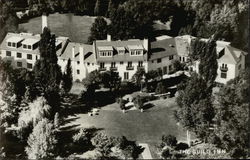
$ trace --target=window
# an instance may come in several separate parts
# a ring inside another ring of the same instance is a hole
[[[112,51],[101,51],[99,52],[100,56],[106,57],[104,56],[112,56]]]
[[[124,80],[128,80],[129,78],[129,72],[124,72]]]
[[[181,63],[182,58],[180,56],[179,59]]]
[[[80,70],[77,70],[77,74],[80,74]]]
[[[151,63],[154,63],[154,60],[152,60]]]
[[[221,78],[222,78],[226,79],[227,77],[227,72],[221,72]]]
[[[159,59],[161,58],[157,59],[157,63],[161,63],[161,59]]]
[[[33,65],[31,63],[27,63],[27,68],[32,69]]]
[[[185,62],[185,57],[183,57],[183,62]]]
[[[23,48],[26,49],[27,49],[27,45],[25,44],[23,44]]]
[[[80,64],[80,61],[77,61],[77,64]]]
[[[88,61],[87,65],[89,66],[90,64]]]
[[[12,47],[16,47],[16,43],[12,43]]]
[[[169,65],[169,71],[172,71],[172,67],[173,66]]]
[[[100,68],[104,68],[105,67],[105,63],[103,62],[100,63]]]
[[[128,62],[128,67],[132,67],[132,62]]]
[[[27,54],[27,59],[33,60],[32,59],[32,55],[31,54]]]
[[[31,45],[28,45],[28,49],[31,49]]]
[[[17,62],[17,67],[22,67],[22,62]]]
[[[11,56],[11,51],[6,51],[6,56]]]
[[[136,50],[136,55],[141,55],[141,52],[143,51],[138,50],[137,52]]]
[[[92,63],[92,66],[94,66],[94,63]]]
[[[135,51],[133,50],[131,50],[131,56],[135,55]]]
[[[22,58],[22,53],[17,52],[17,58]]]
[[[123,65],[123,61],[122,62],[121,60],[120,65]]]
[[[163,74],[167,74],[167,66],[164,66],[163,69]]]
[[[118,53],[120,54],[124,54],[126,52],[123,50],[119,50]]]
[[[36,54],[36,59],[37,61],[38,57]]]
[[[11,46],[11,42],[8,42],[7,44],[10,48]]]
[[[111,62],[111,68],[115,68],[116,62]]]
[[[142,67],[143,65],[143,61],[139,61],[138,64],[139,67]]]
[[[171,60],[175,57],[172,55],[170,57],[169,55],[169,60]]]

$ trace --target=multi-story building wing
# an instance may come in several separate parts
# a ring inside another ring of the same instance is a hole
[[[120,77],[124,80],[128,80],[132,78],[132,77],[136,72],[139,68],[143,68],[147,73],[148,69],[148,40],[146,39],[142,40],[132,39],[134,40],[120,41],[112,41],[109,39],[105,40],[101,40],[95,41],[93,43],[94,53],[96,57],[96,61],[98,68],[98,70],[102,72],[110,70],[118,72]]]
[[[17,68],[26,68],[30,70],[34,67],[36,60],[40,59],[39,44],[40,39],[40,35],[39,34],[35,35],[28,33],[8,33],[4,39],[0,46],[0,55],[4,61],[7,61],[11,63],[11,65]],[[57,37],[56,42],[56,46],[57,54],[61,54],[64,50],[65,45],[67,44],[68,38],[66,37]]]
[[[61,67],[62,68],[62,72],[64,72],[66,68],[66,66],[68,59],[71,59],[72,72],[72,76],[74,81],[77,80],[81,81],[82,79],[86,78],[87,74],[93,71],[94,70],[98,69],[97,65],[96,64],[96,59],[94,54],[93,53],[93,46],[91,45],[83,44],[79,43],[69,42],[67,45],[65,50],[62,54],[58,55],[58,63]]]
[[[168,74],[173,70],[173,66],[172,64],[173,60],[178,60],[178,57],[176,47],[175,39],[173,38],[168,38],[168,39],[156,41],[151,43],[151,47],[149,57],[148,70],[156,70],[161,71],[163,75]]]

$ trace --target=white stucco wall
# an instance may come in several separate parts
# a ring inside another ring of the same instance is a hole
[[[157,63],[157,59],[154,60],[152,64],[152,60],[148,62],[148,71],[154,70],[158,70],[156,69],[161,68],[163,72],[163,68],[166,67],[167,67],[167,73],[171,72],[169,70],[169,66],[171,65],[173,69],[172,62],[175,60],[177,60],[177,56],[175,54],[174,57],[172,60],[169,60],[169,57],[167,57],[161,58],[161,62],[159,63]]]

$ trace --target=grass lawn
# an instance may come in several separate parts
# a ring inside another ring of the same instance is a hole
[[[162,135],[172,134],[172,135],[176,136],[178,140],[185,141],[186,133],[181,126],[176,125],[176,121],[174,120],[173,113],[174,108],[176,107],[175,98],[168,98],[170,99],[157,100],[149,102],[154,105],[142,113],[138,110],[130,110],[124,113],[120,110],[118,104],[115,103],[104,107],[100,109],[99,115],[89,116],[86,114],[77,114],[68,116],[66,120],[71,119],[64,127],[71,126],[75,126],[78,128],[82,127],[85,128],[93,126],[101,130],[110,136],[115,136],[119,137],[122,136],[126,136],[130,140],[134,140],[139,143],[148,143],[150,146],[150,150],[157,150],[154,146],[158,145],[161,141]],[[153,157],[158,158],[153,155]]]

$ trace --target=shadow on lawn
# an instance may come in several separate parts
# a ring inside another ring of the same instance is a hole
[[[65,127],[60,129],[60,130],[57,134],[58,142],[57,146],[58,150],[58,155],[61,157],[67,157],[71,155],[72,154],[82,154],[87,151],[95,149],[94,148],[94,147],[90,141],[90,140],[83,144],[74,142],[73,140],[73,136],[78,133],[79,133],[79,128],[76,128],[80,125],[70,125],[72,126]],[[86,128],[87,132],[90,133],[88,138],[90,139],[99,131],[104,129],[101,128]]]
[[[147,110],[155,106],[155,105],[151,103],[148,103],[144,105],[143,108],[145,110]]]

